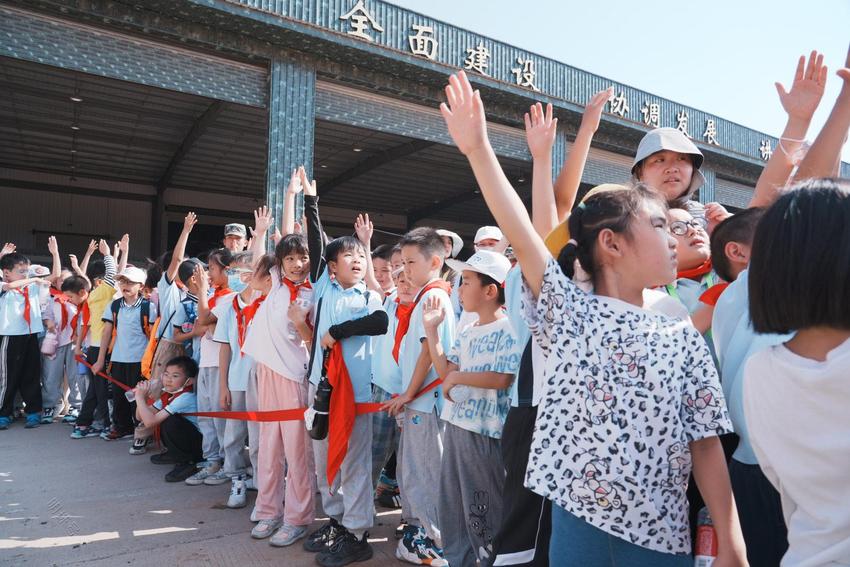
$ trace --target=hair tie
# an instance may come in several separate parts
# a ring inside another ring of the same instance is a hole
[[[575,247],[577,248],[578,247],[578,243],[575,239],[571,238],[566,243],[567,246],[571,244]]]

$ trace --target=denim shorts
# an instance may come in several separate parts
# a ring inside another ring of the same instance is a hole
[[[552,532],[549,551],[550,565],[561,567],[693,567],[693,558],[689,555],[678,555],[663,553],[638,546],[601,530],[578,518],[559,506],[552,505]]]

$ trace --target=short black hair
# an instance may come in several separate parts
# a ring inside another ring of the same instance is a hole
[[[86,274],[90,281],[93,282],[98,279],[104,279],[106,274],[106,269],[105,264],[103,260],[93,260],[89,262],[86,272]]]
[[[196,378],[199,371],[198,363],[188,356],[182,355],[183,356],[178,356],[171,359],[166,363],[165,368],[172,366],[175,366],[181,369],[187,378]]]
[[[343,253],[356,250],[359,250],[368,255],[368,251],[363,243],[357,238],[353,236],[343,236],[332,240],[327,246],[324,253],[326,262],[336,262],[339,255]]]
[[[190,258],[180,263],[177,276],[180,282],[186,285],[194,274],[196,267],[199,265],[203,267],[201,261],[196,258]]]
[[[712,265],[719,277],[725,281],[730,282],[735,278],[725,252],[726,245],[730,242],[736,242],[748,245],[752,244],[757,224],[766,211],[762,208],[755,207],[747,209],[728,218],[717,225],[711,235],[710,242]]]
[[[389,244],[382,244],[377,247],[372,251],[371,255],[372,259],[381,259],[387,262],[390,262],[396,246]]]
[[[499,305],[504,305],[506,300],[505,295],[505,289],[502,283],[498,282],[492,277],[482,273],[473,271],[476,275],[482,287],[485,287],[491,285],[495,285],[498,291],[498,296],[497,300]]]
[[[300,255],[309,255],[308,245],[305,236],[301,234],[294,233],[286,235],[282,238],[275,248],[274,254],[277,259],[278,263],[282,264],[285,257],[293,254]]]
[[[260,276],[270,275],[272,270],[278,263],[275,255],[267,254],[260,257],[254,268],[254,274]]]
[[[23,264],[30,265],[30,261],[28,257],[16,252],[12,252],[3,256],[0,260],[0,269],[5,270],[12,270],[16,265]]]
[[[444,260],[445,258],[445,246],[442,238],[436,230],[430,227],[419,227],[410,231],[403,236],[399,243],[401,247],[410,246],[414,246],[418,248],[426,258],[437,256]]]
[[[825,178],[807,180],[792,187],[765,212],[757,227],[753,242],[749,272],[750,313],[754,330],[758,333],[787,333],[820,326],[850,331],[850,180]]]
[[[228,248],[217,248],[209,251],[207,254],[207,264],[213,263],[217,264],[220,268],[225,269],[230,265],[232,254]]]
[[[91,288],[90,282],[84,277],[77,275],[72,275],[64,280],[61,286],[61,292],[70,292],[78,294],[84,291],[88,292]]]

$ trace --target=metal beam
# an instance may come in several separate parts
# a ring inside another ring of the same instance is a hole
[[[401,158],[418,152],[435,144],[435,142],[420,140],[413,140],[413,141],[393,147],[378,153],[358,163],[351,168],[343,172],[334,178],[320,186],[320,196],[325,197],[336,188],[343,184],[369,172],[381,166]]]
[[[226,103],[219,101],[215,101],[197,118],[183,140],[180,146],[174,154],[156,184],[157,187],[164,189],[168,187],[175,173],[177,168],[198,140],[215,121],[217,118],[226,107]]]
[[[33,190],[67,194],[71,194],[125,200],[146,202],[153,203],[155,199],[155,195],[150,195],[126,192],[114,191],[76,186],[69,186],[37,182],[15,180],[13,179],[0,179],[0,187],[7,187],[28,190]]]

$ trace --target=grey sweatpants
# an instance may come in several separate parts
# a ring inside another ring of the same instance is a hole
[[[257,469],[257,457],[259,442],[259,423],[254,421],[247,421],[228,419],[225,423],[223,439],[224,465],[223,470],[231,475],[244,474],[249,464],[256,473]],[[245,391],[239,391],[231,390],[231,411],[258,411],[256,368],[251,368]],[[247,459],[244,450],[247,436],[249,449]]]
[[[394,417],[390,417],[385,411],[373,413],[372,468],[372,476],[373,488],[377,487],[380,474],[393,452],[398,450],[400,432],[397,421]],[[378,386],[373,384],[371,402],[378,403],[388,401],[393,396]]]
[[[424,528],[428,536],[441,546],[441,529],[439,524],[437,504],[440,492],[440,468],[443,449],[442,442],[442,426],[435,409],[426,413],[406,408],[402,426],[400,446],[397,460],[399,467],[397,473],[402,503],[402,514],[409,524]]]
[[[360,537],[362,531],[373,527],[375,512],[371,479],[372,437],[372,416],[368,414],[356,416],[345,458],[336,477],[332,488],[328,485],[326,472],[328,449],[328,440],[313,441],[313,446],[318,487],[321,496],[323,509],[326,514]],[[316,388],[311,387],[311,392]]]
[[[207,417],[198,417],[198,423],[203,439],[202,445],[203,457],[206,461],[214,461],[223,462],[225,456],[223,451],[225,426],[227,420]],[[196,390],[198,412],[220,411],[220,380],[218,367],[204,367],[199,369],[198,384]]]
[[[56,355],[52,359],[42,355],[41,376],[42,408],[47,409],[54,409],[61,410],[64,404],[64,384],[66,373],[70,384],[77,376],[77,368],[73,352],[73,344],[69,344],[57,348]]]
[[[444,557],[452,567],[475,567],[479,560],[482,567],[490,566],[494,560],[493,540],[502,523],[502,494],[505,472],[501,457],[500,440],[466,430],[446,422],[443,439],[444,447],[440,476],[439,523],[442,532]]]

